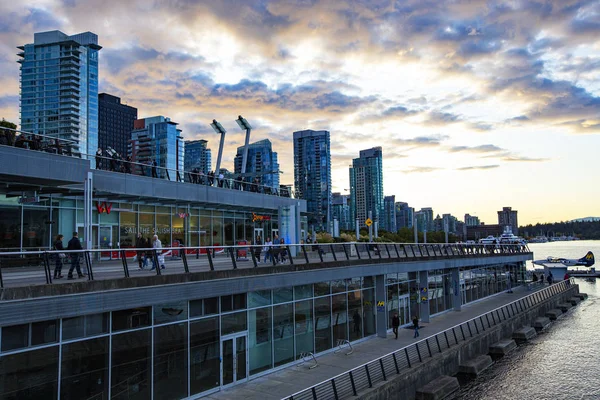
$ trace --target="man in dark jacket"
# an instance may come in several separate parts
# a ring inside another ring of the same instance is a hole
[[[144,239],[141,233],[138,233],[135,244],[135,246],[137,250],[137,258],[139,269],[142,270],[145,263],[144,262],[144,251],[139,249],[145,249],[147,244],[146,239]]]
[[[395,339],[399,338],[398,337],[398,330],[400,323],[400,321],[397,313],[394,313],[392,320],[392,324],[393,332],[395,335]]]
[[[73,278],[73,270],[76,269],[79,279],[85,276],[81,271],[79,261],[79,253],[70,253],[71,259],[71,266],[69,270],[67,279],[71,280],[75,278]],[[78,232],[73,232],[73,237],[68,243],[67,250],[82,250],[82,246],[80,241],[78,237]]]

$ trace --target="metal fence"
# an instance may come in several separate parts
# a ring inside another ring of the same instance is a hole
[[[529,308],[539,304],[550,298],[571,288],[572,280],[557,283],[510,303],[402,348],[310,387],[286,397],[282,400],[299,400],[342,399],[357,395],[361,391],[372,387],[379,382],[385,381],[396,375],[400,374],[427,359],[475,336],[525,311]]]
[[[318,244],[243,245],[233,246],[181,247],[139,249],[134,248],[54,251],[49,250],[20,252],[14,251],[0,252],[0,287],[21,286],[36,284],[53,284],[58,266],[63,273],[71,266],[79,263],[88,280],[127,278],[147,275],[151,272],[157,275],[176,274],[274,266],[317,265],[327,266],[339,262],[360,260],[365,263],[376,263],[380,260],[411,261],[415,260],[481,257],[501,255],[525,254],[530,252],[526,245],[435,244],[374,243],[354,242],[352,243]]]

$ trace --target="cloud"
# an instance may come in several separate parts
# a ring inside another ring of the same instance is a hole
[[[436,167],[418,166],[413,166],[408,169],[402,171],[402,172],[407,173],[427,173],[432,172],[443,169],[443,168]]]
[[[392,144],[398,146],[426,147],[439,146],[442,142],[450,137],[443,135],[433,135],[431,136],[421,136],[408,139],[404,139],[398,138],[392,140]]]
[[[506,156],[502,158],[503,161],[512,162],[542,162],[549,161],[549,159],[547,158],[536,158],[521,156]]]
[[[449,148],[449,152],[461,152],[480,153],[484,153],[497,152],[506,151],[506,150],[498,146],[490,144],[484,144],[486,145],[472,146],[474,147],[464,146],[454,146]]]
[[[497,164],[495,164],[493,165],[471,166],[457,168],[455,169],[459,171],[478,170],[483,170],[499,168],[501,166]]]

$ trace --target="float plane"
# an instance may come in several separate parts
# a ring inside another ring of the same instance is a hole
[[[560,264],[569,267],[577,266],[592,267],[595,262],[594,254],[589,250],[588,253],[583,257],[579,259],[573,259],[559,258],[549,257],[544,260],[537,260],[533,261],[533,264],[545,266],[548,266],[548,264]]]

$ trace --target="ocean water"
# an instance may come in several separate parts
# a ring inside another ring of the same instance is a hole
[[[588,293],[589,297],[552,324],[546,332],[539,333],[535,339],[519,347],[508,355],[498,361],[481,375],[463,386],[455,398],[467,400],[519,400],[523,399],[542,400],[567,399],[579,400],[600,400],[600,279],[595,283],[589,283],[582,279],[576,279],[576,283],[580,285],[580,292]],[[600,256],[600,241],[577,241],[575,242],[558,242],[528,245],[534,253],[534,259],[544,259],[549,256],[571,258],[581,258],[591,249],[596,257]],[[600,271],[600,264],[595,267]]]

